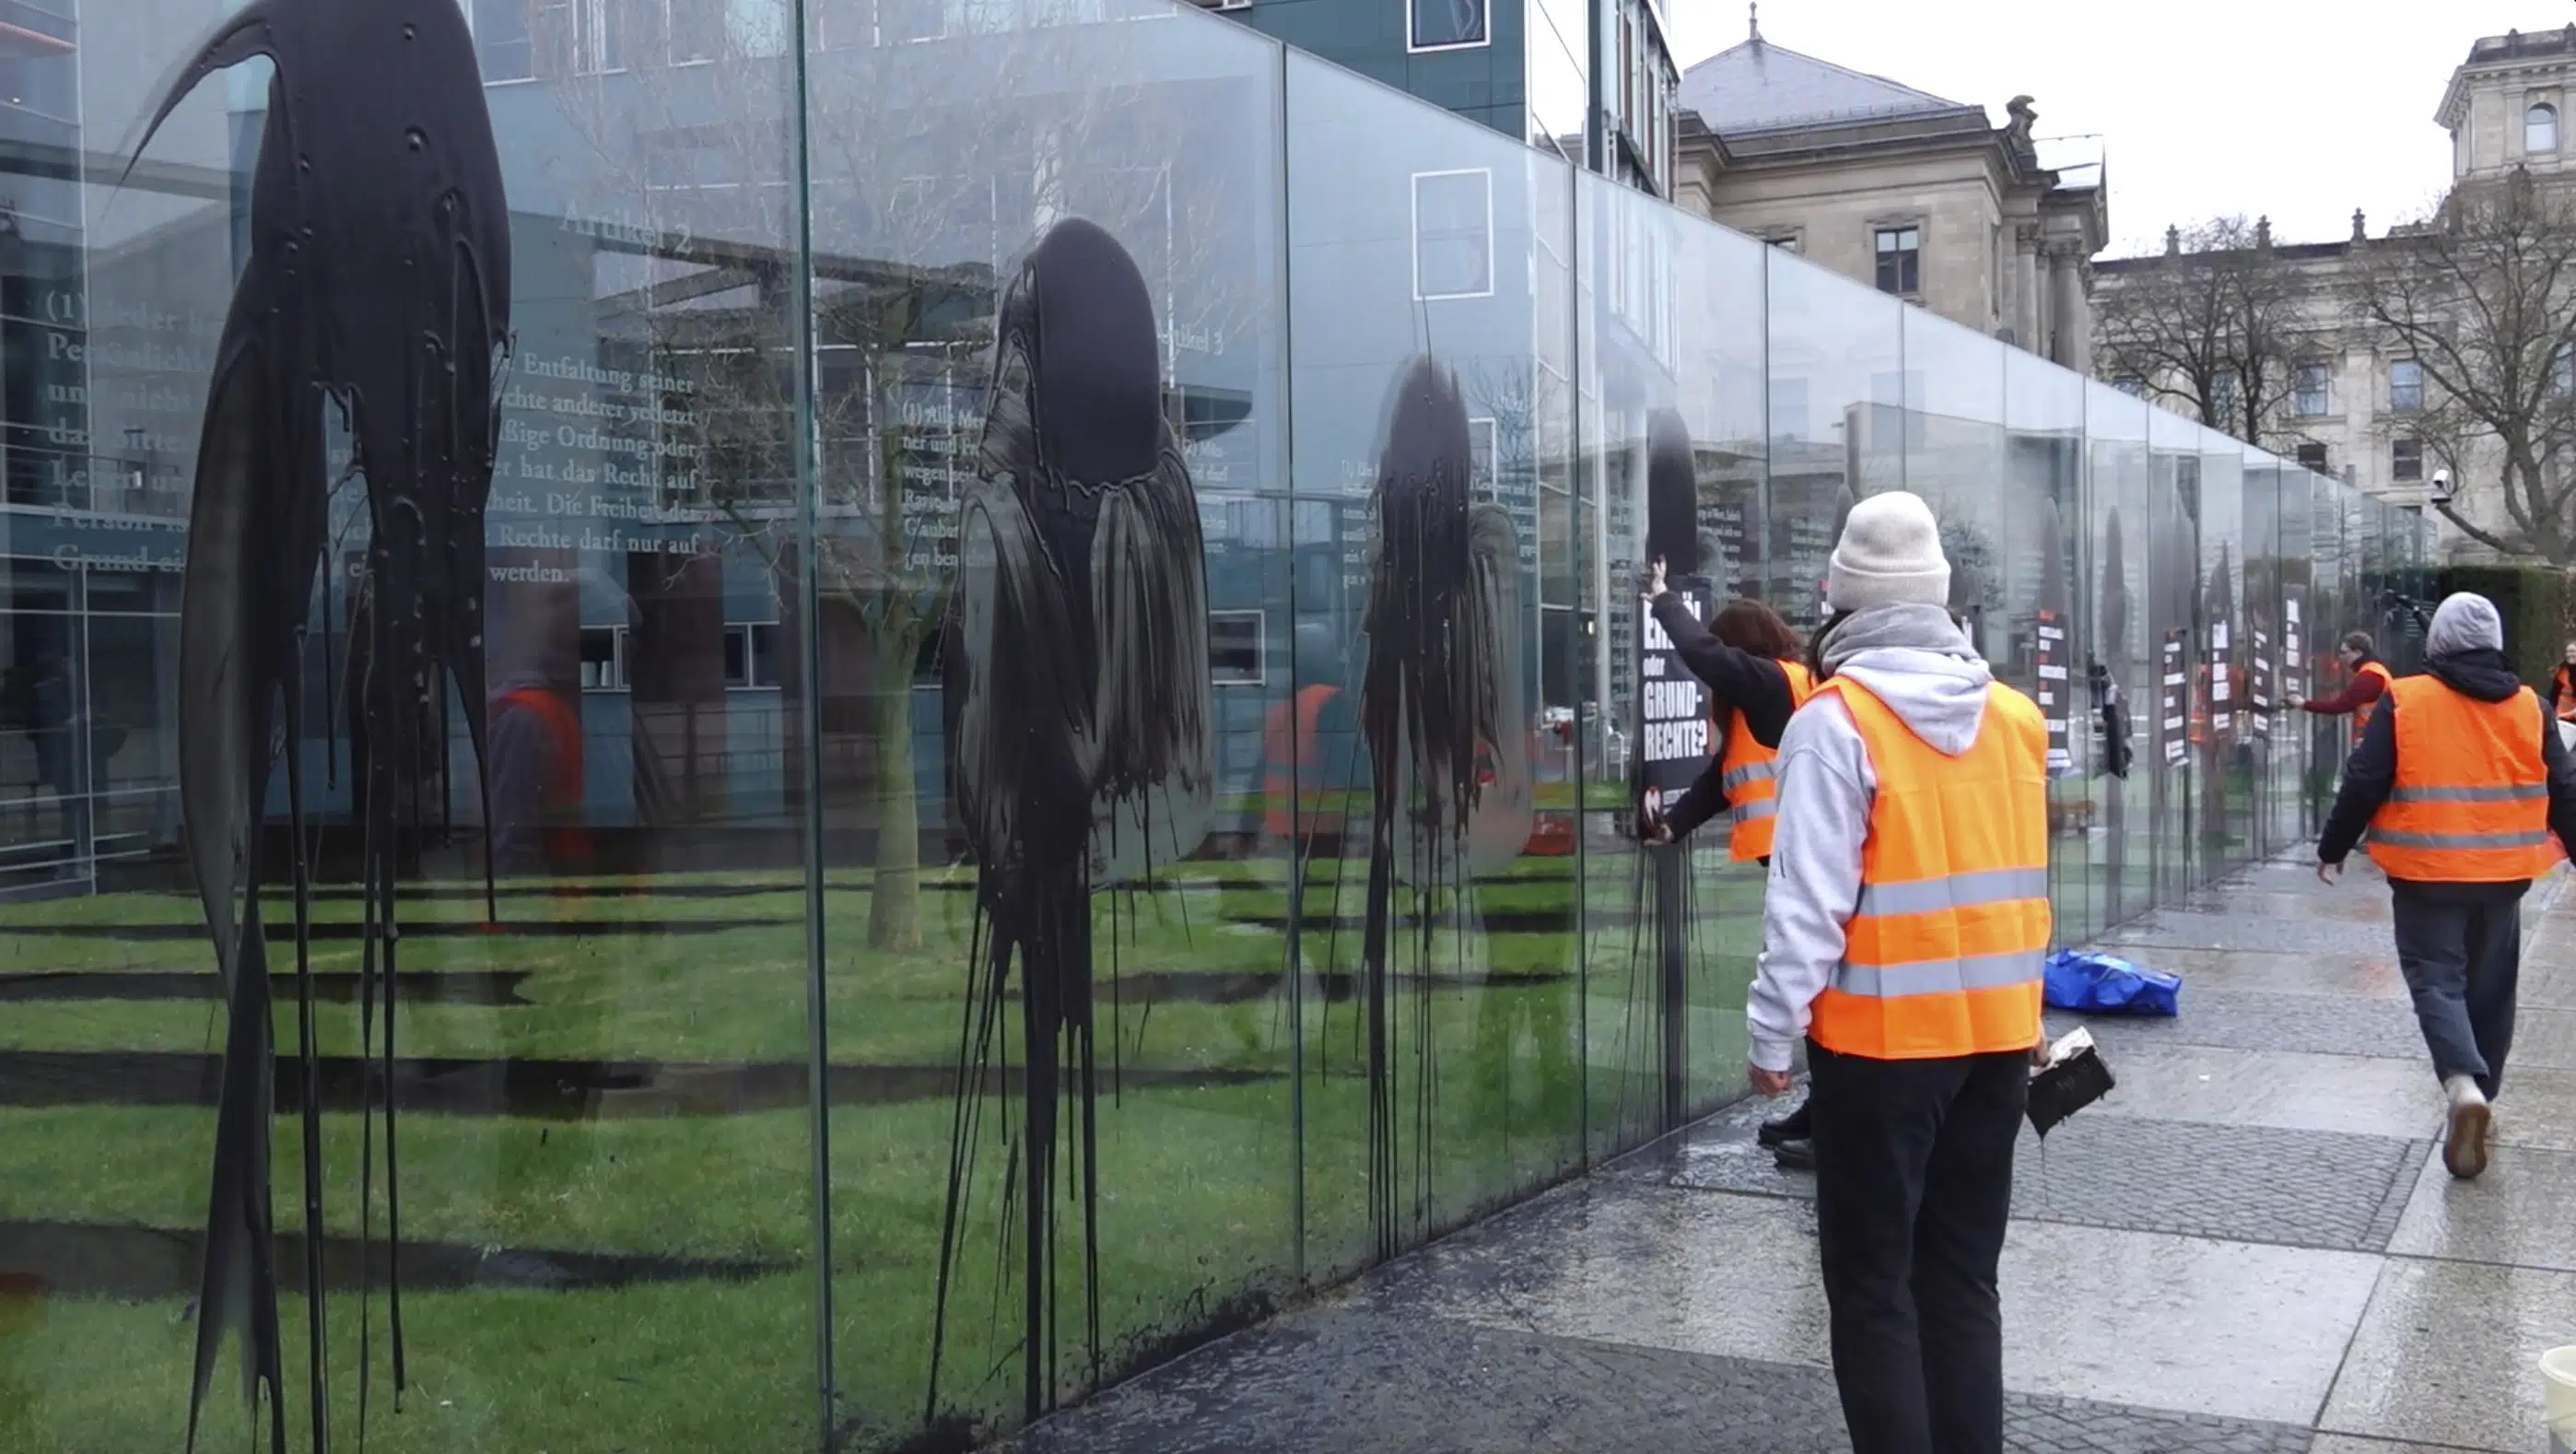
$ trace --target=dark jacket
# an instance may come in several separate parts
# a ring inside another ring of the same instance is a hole
[[[2388,798],[2397,768],[2396,699],[2392,693],[2378,708],[2345,765],[2342,786],[2321,835],[2318,852],[2321,863],[2340,863],[2354,850],[2371,819]],[[2429,660],[2427,672],[2455,690],[2483,702],[2501,702],[2521,687],[2500,650],[2480,649]],[[2535,715],[2534,728],[2540,735],[2549,788],[2549,825],[2561,842],[2576,853],[2576,771],[2561,741],[2553,713],[2544,702]]]
[[[1687,666],[1714,694],[1713,714],[1726,722],[1730,709],[1742,712],[1756,744],[1775,749],[1796,706],[1787,674],[1779,661],[1727,645],[1691,614],[1678,596],[1668,592],[1655,599],[1654,612]],[[1664,816],[1674,838],[1685,837],[1728,805],[1723,788],[1722,747],[1712,755],[1711,764]]]

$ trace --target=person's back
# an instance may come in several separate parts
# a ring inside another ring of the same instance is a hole
[[[1827,602],[1835,613],[1815,644],[1820,687],[1791,720],[1780,744],[1778,806],[1760,971],[1747,1008],[1755,1088],[1782,1093],[1795,1042],[1808,1040],[1820,1258],[1830,1310],[1834,1366],[1856,1454],[1934,1449],[1989,1454],[2002,1448],[2001,1326],[1996,1274],[2010,1206],[2014,1148],[2027,1099],[2030,1056],[2041,1040],[2041,975],[2051,924],[2047,893],[2046,728],[2035,703],[1999,683],[1946,609],[1948,574],[1931,511],[1914,495],[1874,495],[1853,510],[1834,555]]]

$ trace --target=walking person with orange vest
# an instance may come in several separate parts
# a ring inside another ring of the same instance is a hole
[[[2565,647],[2562,663],[2552,670],[2549,700],[2556,717],[2563,722],[2576,720],[2576,642],[2570,642]]]
[[[2338,655],[2348,674],[2345,689],[2326,697],[2286,703],[2317,715],[2352,714],[2351,739],[2357,746],[2394,675],[2376,655],[2374,640],[2367,632],[2354,631],[2342,638]]]
[[[2001,1315],[1997,1281],[2032,1059],[2042,1040],[2042,967],[2049,936],[2046,721],[2031,699],[1997,681],[1947,607],[1950,571],[1932,512],[1918,496],[1875,494],[1853,507],[1831,559],[1827,620],[1813,647],[1820,684],[1783,733],[1778,758],[1779,802],[1759,972],[1747,1007],[1752,1085],[1764,1095],[1787,1091],[1794,1046],[1807,1041],[1817,1168],[1817,1224],[1834,1368],[1855,1454],[1996,1454],[2002,1447]]]
[[[1648,840],[1664,844],[1689,835],[1724,809],[1730,817],[1729,854],[1732,861],[1769,865],[1777,807],[1776,747],[1793,713],[1813,691],[1814,681],[1795,631],[1768,605],[1748,599],[1731,602],[1705,627],[1665,584],[1665,564],[1660,558],[1651,564],[1644,599],[1692,673],[1710,688],[1721,747],[1709,766],[1667,813],[1647,826]],[[1760,1127],[1760,1138],[1784,1170],[1803,1171],[1814,1167],[1809,1112],[1803,1106]]]
[[[2457,592],[2440,603],[2427,633],[2427,673],[2396,679],[2344,770],[2343,785],[2319,841],[2319,877],[2330,884],[2367,828],[2366,850],[2391,883],[2396,948],[2428,1050],[2450,1102],[2445,1165],[2455,1177],[2474,1178],[2486,1168],[2488,1126],[2514,1032],[2520,944],[2520,903],[2531,882],[2555,862],[2549,839],[2576,845],[2576,781],[2550,709],[2516,679],[2505,659],[2500,615],[2486,597]]]

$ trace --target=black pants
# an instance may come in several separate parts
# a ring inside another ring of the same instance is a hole
[[[2520,944],[2519,908],[2528,883],[2428,883],[2392,881],[2395,939],[2401,966],[2437,1076],[2470,1075],[2490,1100],[2497,1097],[2514,1031]]]
[[[2029,1064],[2027,1051],[1939,1060],[1883,1061],[1837,1054],[1810,1043],[1821,1265],[1829,1306],[1833,1364],[1855,1454],[1998,1454],[2002,1447],[2001,1322],[1996,1274],[2010,1207],[2015,1144],[2027,1101]]]

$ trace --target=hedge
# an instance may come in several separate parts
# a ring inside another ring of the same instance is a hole
[[[2555,567],[2517,564],[2462,564],[2443,567],[2437,575],[2439,596],[2470,590],[2495,602],[2504,623],[2507,656],[2524,682],[2543,689],[2569,640],[2576,639],[2576,591],[2571,591],[2567,572]]]

